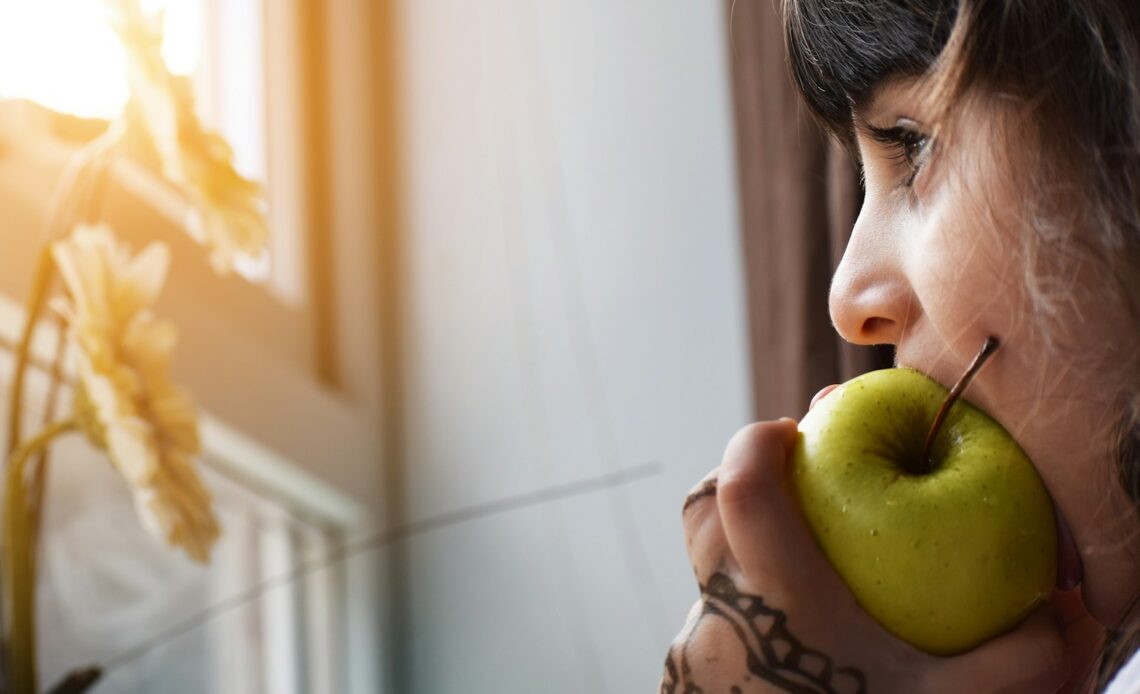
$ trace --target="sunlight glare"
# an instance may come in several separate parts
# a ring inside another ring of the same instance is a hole
[[[83,117],[112,118],[120,113],[129,95],[123,51],[114,32],[108,24],[104,0],[0,0],[0,99],[20,98],[32,100],[54,110]],[[145,1],[142,6],[149,11],[166,8],[164,56],[172,70],[184,74],[194,73],[200,63],[202,39],[201,0],[166,0],[161,2]]]

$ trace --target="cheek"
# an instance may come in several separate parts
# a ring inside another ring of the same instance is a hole
[[[1003,344],[966,397],[996,418],[1044,467],[1064,466],[1049,454],[1068,440],[1101,441],[1109,421],[1104,394],[1078,355],[1090,353],[1099,323],[1091,306],[1062,305],[1053,319],[1081,326],[1080,344],[1057,345],[1058,335],[1037,319],[1026,280],[1019,211],[1014,205],[999,205],[990,200],[985,207],[970,203],[973,198],[945,196],[943,204],[930,208],[925,222],[915,227],[917,234],[910,250],[908,271],[929,324],[940,345],[934,365],[944,383],[953,383],[989,334],[998,337]]]
[[[908,273],[927,318],[948,347],[963,355],[972,355],[980,346],[986,335],[993,334],[1004,340],[1023,333],[1029,304],[1022,279],[1014,221],[974,203],[968,196],[947,194],[925,209],[923,215],[913,227],[915,233],[907,255]]]

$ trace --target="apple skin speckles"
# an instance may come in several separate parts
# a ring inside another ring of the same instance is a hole
[[[888,369],[859,376],[819,399],[799,424],[801,434],[794,455],[794,484],[803,510],[818,542],[859,602],[889,631],[922,650],[939,655],[960,653],[1014,626],[1048,595],[1056,580],[1057,540],[1052,501],[1032,464],[1011,436],[987,415],[961,399],[953,405],[932,446],[933,470],[924,474],[913,474],[908,461],[921,454],[927,431],[948,390],[933,380],[912,369]]]

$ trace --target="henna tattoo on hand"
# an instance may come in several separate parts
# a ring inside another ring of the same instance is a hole
[[[683,516],[694,503],[703,498],[709,496],[716,496],[718,479],[714,477],[707,480],[696,490],[687,496],[684,502],[682,511]]]
[[[714,619],[722,620],[730,626],[742,646],[748,673],[742,673],[739,683],[730,687],[727,694],[744,694],[750,683],[767,691],[773,684],[778,690],[798,694],[867,694],[865,676],[860,670],[850,667],[835,668],[830,658],[821,652],[807,648],[788,630],[786,613],[766,606],[762,597],[741,593],[727,575],[717,573],[702,587],[703,607],[695,622],[689,625],[684,641],[674,645],[666,659],[664,676],[660,688],[660,694],[714,694],[713,690],[701,685],[689,659],[689,647],[702,624]]]

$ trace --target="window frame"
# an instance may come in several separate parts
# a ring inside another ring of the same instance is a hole
[[[116,161],[107,190],[107,216],[118,234],[137,248],[152,238],[171,244],[175,262],[155,312],[177,323],[181,337],[173,363],[176,378],[192,392],[201,408],[205,465],[329,529],[344,545],[380,533],[399,519],[399,402],[398,257],[395,229],[398,221],[397,146],[394,109],[385,99],[394,94],[392,0],[312,3],[301,0],[261,0],[266,25],[267,111],[278,118],[267,126],[270,188],[275,226],[293,225],[295,246],[273,249],[278,263],[289,263],[305,290],[285,295],[211,272],[206,254],[183,233],[186,204],[173,189],[134,161]],[[9,352],[23,329],[25,299],[42,238],[43,221],[62,169],[83,143],[81,138],[62,136],[60,119],[29,103],[0,107],[0,205],[7,209],[0,225],[6,244],[0,258],[0,346]],[[390,689],[389,652],[395,626],[384,620],[389,589],[387,551],[348,555],[338,568],[335,590],[343,611],[336,660],[343,692],[381,692]],[[32,354],[41,370],[52,368],[59,328],[46,320],[38,328]]]
[[[372,184],[377,180],[372,94],[376,84],[371,48],[376,8],[361,0],[318,7],[300,0],[262,1],[266,57],[266,112],[279,115],[267,124],[272,225],[289,228],[274,240],[274,262],[287,265],[293,287],[255,286],[234,275],[219,278],[210,268],[204,251],[194,245],[183,231],[188,205],[176,190],[135,161],[119,157],[111,168],[104,218],[137,249],[152,239],[171,245],[175,262],[155,311],[177,323],[181,337],[172,368],[200,403],[205,452],[203,462],[281,499],[298,513],[315,516],[348,533],[376,527],[386,516],[384,468],[383,366],[381,265],[377,230],[385,224]],[[23,325],[23,308],[41,235],[26,232],[27,228],[41,229],[60,173],[83,143],[60,136],[60,116],[27,102],[8,102],[0,116],[0,135],[6,146],[0,160],[0,186],[10,193],[8,208],[21,210],[4,222],[7,252],[0,256],[0,340],[13,343]],[[50,364],[55,348],[52,325],[41,325],[36,342],[36,357]],[[142,215],[123,213],[140,203]]]

